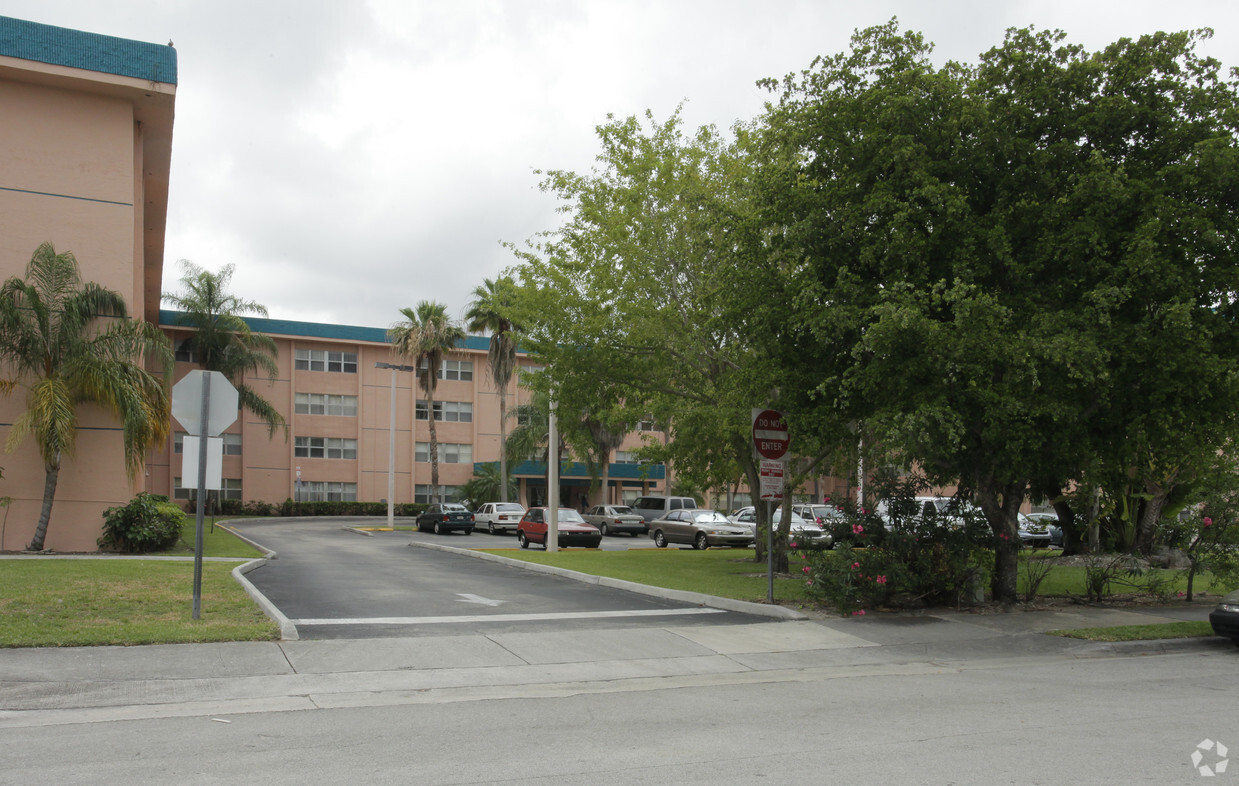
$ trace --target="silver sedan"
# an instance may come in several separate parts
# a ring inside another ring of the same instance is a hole
[[[714,546],[748,547],[753,541],[752,533],[746,528],[729,522],[726,517],[716,511],[704,509],[684,509],[669,512],[663,517],[650,522],[650,532],[656,546],[663,549],[670,543],[690,544],[696,549],[702,550]]]

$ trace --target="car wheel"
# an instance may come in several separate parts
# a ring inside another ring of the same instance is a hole
[[[493,522],[488,522],[488,531],[490,535],[496,535],[496,528]]]
[[[653,537],[656,547],[661,548],[665,548],[668,544],[664,534],[661,530],[656,530]]]
[[[709,546],[708,539],[705,533],[698,533],[694,542],[694,548],[701,550],[706,550]]]
[[[471,535],[473,530],[473,528],[467,528],[463,531],[465,535]]]
[[[610,535],[608,526],[605,522],[599,525],[600,534],[603,536],[607,536],[609,533]]]
[[[529,541],[527,537],[524,532],[518,530],[517,534],[517,538],[520,548],[525,549],[529,548]]]
[[[443,533],[443,529],[440,523],[436,522],[433,529],[434,533],[438,535]]]

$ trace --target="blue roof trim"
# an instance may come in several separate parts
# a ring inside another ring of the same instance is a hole
[[[386,328],[379,328],[251,317],[243,317],[245,321],[253,331],[264,334],[287,335],[380,344],[390,344]],[[183,322],[184,312],[162,309],[159,313],[159,326],[167,328],[180,326],[193,327],[191,323]],[[457,347],[472,350],[487,351],[489,347],[489,337],[467,336],[463,343],[458,343]]]
[[[36,23],[0,15],[0,55],[56,65],[175,85],[177,81],[177,52],[172,46],[154,44]]]
[[[665,464],[619,464],[611,463],[608,470],[608,478],[613,481],[626,480],[646,480],[651,481],[665,479]],[[546,474],[546,462],[525,460],[508,470],[511,476],[526,476],[541,477]],[[561,466],[560,476],[567,478],[581,478],[588,477],[587,465],[582,462],[564,462]],[[498,461],[474,463],[474,474],[480,472],[482,468],[489,465],[498,466]]]

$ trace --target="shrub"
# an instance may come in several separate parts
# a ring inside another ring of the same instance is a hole
[[[110,508],[104,511],[103,535],[96,541],[101,549],[130,553],[144,553],[167,550],[178,542],[185,519],[183,511],[165,496],[141,492],[126,505]]]
[[[833,528],[837,545],[833,552],[805,552],[808,590],[844,614],[860,614],[866,607],[934,605],[958,605],[966,594],[985,580],[992,536],[982,520],[970,512],[920,511],[914,501],[916,482],[904,482],[884,491],[885,509],[890,512],[887,522],[867,510],[844,509],[845,518]]]

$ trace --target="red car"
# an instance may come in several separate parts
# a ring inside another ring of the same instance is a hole
[[[602,536],[597,528],[587,523],[576,510],[569,508],[558,509],[557,525],[558,535],[557,542],[560,547],[580,546],[590,548],[599,548]],[[549,514],[549,508],[536,507],[528,510],[522,518],[517,527],[517,539],[521,548],[528,548],[530,543],[537,543],[546,546]]]

